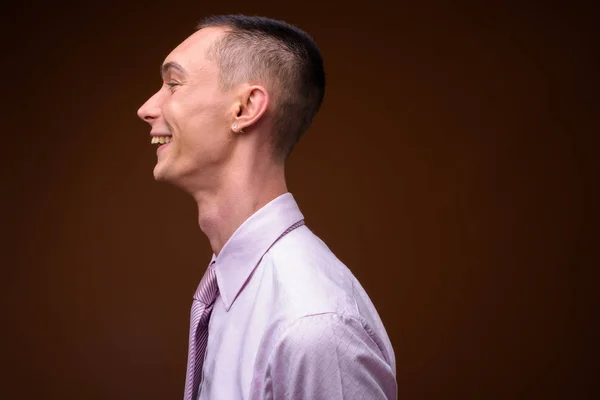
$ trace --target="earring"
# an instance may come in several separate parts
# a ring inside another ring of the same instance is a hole
[[[238,126],[237,122],[236,124],[235,122],[232,126],[232,130],[235,132],[237,132]],[[245,133],[240,129],[239,132],[241,134]]]

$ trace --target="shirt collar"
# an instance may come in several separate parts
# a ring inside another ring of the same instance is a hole
[[[288,192],[276,198],[261,208],[241,224],[224,246],[218,256],[213,255],[212,260],[216,262],[215,269],[220,295],[227,311],[228,311],[240,292],[245,283],[268,249],[290,226],[304,218],[292,194]]]

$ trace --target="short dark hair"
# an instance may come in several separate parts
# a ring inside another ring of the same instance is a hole
[[[316,44],[307,33],[288,23],[264,17],[237,15],[218,15],[202,19],[197,27],[198,30],[209,27],[223,27],[227,29],[223,37],[217,40],[208,52],[208,56],[216,59],[220,72],[221,85],[224,90],[242,81],[262,80],[276,85],[273,89],[277,106],[274,117],[274,133],[273,144],[276,158],[286,160],[296,143],[311,124],[322,103],[325,90],[325,75],[322,57]]]

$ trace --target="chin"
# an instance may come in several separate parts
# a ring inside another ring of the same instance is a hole
[[[171,180],[169,177],[168,171],[159,163],[155,167],[153,171],[153,175],[156,181],[166,182],[170,182]]]
[[[171,184],[173,186],[188,192],[188,191],[183,181],[183,177],[177,175],[163,166],[157,165],[153,172],[154,177],[155,181],[160,182]]]

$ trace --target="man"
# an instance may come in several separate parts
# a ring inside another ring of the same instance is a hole
[[[308,228],[293,197],[287,190],[284,172],[285,161],[302,133],[307,130],[323,99],[325,78],[320,52],[311,38],[304,32],[283,22],[264,18],[238,16],[213,16],[200,23],[198,30],[168,55],[162,67],[163,86],[138,110],[138,115],[151,125],[152,143],[160,143],[154,174],[156,180],[169,182],[189,193],[197,201],[199,225],[210,242],[214,255],[193,299],[185,399],[391,399],[397,396],[394,353],[383,325],[372,303],[354,276]]]

